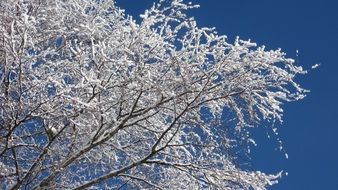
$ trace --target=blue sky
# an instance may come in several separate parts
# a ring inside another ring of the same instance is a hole
[[[299,77],[298,80],[303,86],[311,91],[305,100],[285,104],[284,124],[279,128],[279,135],[290,158],[286,160],[282,152],[275,150],[278,146],[275,140],[267,139],[264,129],[258,129],[257,138],[258,147],[253,150],[251,164],[253,169],[258,169],[267,172],[277,172],[281,170],[287,171],[289,175],[281,179],[280,183],[270,189],[305,189],[309,190],[326,189],[338,189],[338,75],[338,0],[332,0],[250,0],[190,0],[194,3],[200,4],[201,8],[191,11],[190,15],[195,17],[199,26],[216,27],[219,34],[226,34],[231,42],[237,35],[244,39],[250,39],[270,49],[281,48],[288,56],[297,60],[297,64],[302,66],[306,69],[310,69],[313,64],[322,64],[318,69],[310,71],[308,75]],[[117,0],[117,4],[126,10],[126,13],[136,16],[152,5],[153,0]],[[296,57],[296,50],[299,50],[298,57]]]

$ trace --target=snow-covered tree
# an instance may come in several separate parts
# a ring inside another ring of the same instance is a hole
[[[292,59],[288,59],[281,50],[266,51],[264,47],[238,38],[231,44],[224,35],[218,35],[214,28],[199,28],[195,20],[186,15],[186,10],[197,7],[181,0],[161,1],[145,11],[138,23],[128,16],[110,0],[0,0],[0,189],[115,189],[122,188],[145,189],[264,189],[277,182],[280,174],[267,174],[257,171],[249,171],[242,168],[237,163],[238,156],[232,152],[239,144],[254,142],[247,129],[271,122],[282,121],[282,102],[303,99],[305,91],[293,80],[296,75],[304,73],[301,67],[297,67]]]

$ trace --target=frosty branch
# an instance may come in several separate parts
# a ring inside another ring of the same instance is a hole
[[[241,141],[252,142],[251,137],[246,132],[246,128],[258,126],[261,121],[282,121],[282,102],[302,99],[306,92],[294,81],[294,77],[305,72],[280,50],[267,51],[254,43],[237,38],[233,43],[229,43],[226,36],[218,35],[214,28],[199,28],[195,20],[186,15],[185,11],[198,6],[178,0],[157,2],[141,16],[141,22],[137,23],[109,0],[44,0],[2,0],[0,6],[0,85],[0,188],[5,189],[51,189],[118,188],[122,186],[138,189],[146,188],[163,189],[196,189],[201,188],[222,189],[263,189],[277,182],[279,175],[271,175],[256,171],[244,171],[236,163],[237,155],[232,155],[230,149]],[[204,114],[210,115],[208,120]]]

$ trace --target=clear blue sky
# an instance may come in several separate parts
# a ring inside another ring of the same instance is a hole
[[[307,98],[301,101],[285,104],[284,123],[278,131],[290,158],[286,160],[281,152],[275,150],[277,144],[274,139],[268,141],[263,128],[257,136],[258,148],[254,149],[252,157],[252,168],[268,172],[286,171],[290,174],[281,180],[279,184],[270,189],[333,190],[338,189],[338,0],[332,0],[213,0],[190,0],[201,5],[201,8],[192,11],[190,15],[195,17],[199,26],[215,26],[220,34],[226,34],[232,41],[237,35],[244,39],[251,39],[261,45],[265,45],[271,49],[281,48],[290,57],[297,59],[299,65],[309,69],[313,65],[318,63],[322,64],[318,69],[310,71],[308,75],[299,77],[298,81],[306,88],[311,90]],[[153,0],[117,0],[117,4],[126,10],[126,13],[136,16],[152,5]],[[299,56],[296,58],[296,50],[299,50]]]

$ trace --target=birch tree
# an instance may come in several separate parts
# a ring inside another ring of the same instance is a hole
[[[281,174],[269,174],[240,168],[238,157],[232,150],[236,147],[248,152],[246,147],[238,144],[255,142],[248,132],[248,128],[263,127],[268,123],[281,122],[283,110],[281,106],[283,102],[302,99],[306,92],[294,80],[295,76],[306,73],[280,50],[268,50],[248,40],[235,39],[231,41],[224,35],[218,35],[214,28],[199,28],[193,18],[186,15],[186,10],[199,6],[179,0],[160,1],[144,12],[139,23],[109,0],[0,0],[0,189],[206,189],[264,189],[276,183]]]

